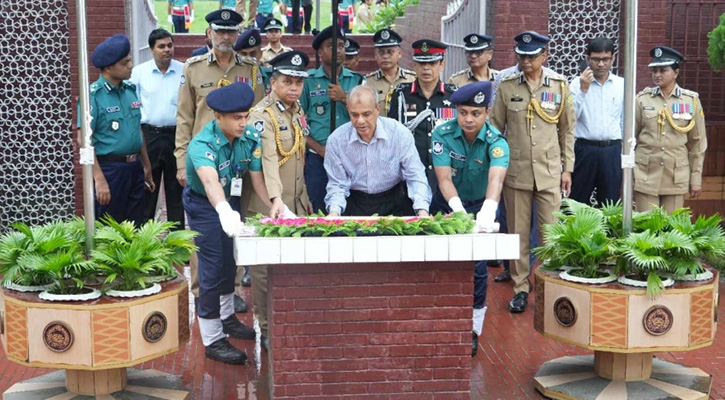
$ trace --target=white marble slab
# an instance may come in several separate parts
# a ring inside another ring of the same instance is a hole
[[[469,261],[499,259],[519,259],[519,240],[517,234],[468,234],[461,235],[350,237],[308,238],[271,238],[241,237],[235,238],[235,258],[237,265],[311,264],[328,263],[411,262]]]

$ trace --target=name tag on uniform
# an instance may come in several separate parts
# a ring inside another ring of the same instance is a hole
[[[208,82],[208,83],[201,84],[200,87],[201,88],[207,88],[212,86],[213,84],[212,82]]]
[[[106,110],[107,113],[111,113],[120,112],[120,107],[118,106],[115,106],[111,107],[107,107]]]
[[[131,103],[131,109],[136,109],[141,108],[141,102],[137,101],[135,101]]]
[[[230,195],[233,196],[237,196],[241,197],[242,193],[242,178],[232,178],[231,184]]]
[[[452,151],[450,151],[449,156],[454,159],[461,161],[464,161],[468,158],[464,155],[461,155],[456,153]]]
[[[510,100],[510,101],[515,102],[522,102],[523,100],[523,98],[519,97],[512,97]]]
[[[643,106],[643,110],[654,110],[656,109],[652,106]]]
[[[220,164],[219,169],[220,171],[230,166],[230,160],[228,160]]]
[[[323,96],[327,94],[327,90],[323,89],[319,90],[315,90],[310,92],[310,96],[313,97],[319,96]]]

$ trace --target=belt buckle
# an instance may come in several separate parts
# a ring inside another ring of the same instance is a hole
[[[136,161],[138,156],[137,154],[132,154],[134,155],[127,155],[126,158],[126,162],[128,163],[132,163]]]

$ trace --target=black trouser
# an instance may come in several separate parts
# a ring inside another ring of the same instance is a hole
[[[146,124],[142,124],[142,130],[145,137],[147,150],[152,170],[153,180],[156,187],[154,192],[146,192],[144,203],[144,221],[154,219],[156,210],[162,176],[163,178],[167,211],[167,220],[178,224],[176,229],[185,229],[185,219],[182,201],[182,188],[176,177],[177,170],[176,159],[173,153],[175,146],[175,127],[156,127]]]
[[[408,196],[406,182],[402,181],[389,190],[375,194],[369,194],[359,191],[351,190],[350,195],[347,199],[347,205],[344,214],[346,216],[371,216],[375,214],[382,216],[386,216],[390,215],[397,216],[411,216],[415,215],[412,202]]]
[[[601,141],[593,141],[582,139],[576,139],[575,146],[575,163],[572,181],[571,198],[582,203],[591,204],[592,192],[596,189],[596,201],[600,206],[606,201],[617,201],[621,196],[622,175],[621,162],[621,140]]]
[[[304,14],[304,32],[306,33],[310,33],[311,31],[311,22],[313,9],[313,5],[312,4],[308,4],[303,6]]]

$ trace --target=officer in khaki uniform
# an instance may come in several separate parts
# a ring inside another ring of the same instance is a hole
[[[292,51],[293,49],[282,44],[280,40],[282,36],[282,23],[280,20],[272,18],[267,21],[263,28],[268,40],[268,44],[261,48],[262,54],[260,61],[260,64],[267,66],[268,62],[280,54],[286,52]]]
[[[285,205],[284,217],[308,214],[309,202],[304,180],[305,142],[308,132],[307,124],[298,100],[301,94],[305,79],[308,75],[305,69],[310,60],[302,51],[284,52],[270,61],[273,71],[271,78],[272,92],[253,108],[250,117],[250,123],[261,136],[263,173],[270,198],[280,197]],[[252,266],[251,275],[254,303],[254,313],[260,325],[263,347],[268,349],[267,286],[267,266]],[[248,214],[265,213],[268,208],[265,203],[255,192],[248,207]]]
[[[464,47],[467,60],[469,67],[454,74],[449,78],[448,83],[455,85],[459,88],[469,83],[487,80],[488,81],[494,81],[499,71],[489,68],[489,62],[493,56],[492,37],[488,35],[481,35],[473,33],[464,37]]]
[[[376,32],[373,37],[375,52],[375,59],[380,69],[366,75],[366,85],[372,88],[377,92],[378,102],[378,110],[383,115],[387,115],[389,103],[395,88],[402,83],[410,83],[416,80],[416,76],[415,72],[401,68],[397,63],[402,55],[400,45],[402,41],[402,37],[393,30],[385,28]]]
[[[668,213],[684,205],[684,194],[689,192],[692,198],[698,197],[702,190],[702,170],[707,143],[704,113],[697,93],[680,88],[676,82],[683,56],[675,50],[664,46],[659,46],[652,49],[650,53],[654,60],[649,65],[652,71],[655,87],[648,87],[638,94],[636,99],[635,128],[637,143],[635,152],[634,187],[636,207],[637,211],[644,211],[661,205]]]
[[[514,261],[511,273],[514,283],[514,297],[509,304],[509,311],[513,313],[523,312],[526,307],[529,288],[528,276],[530,272],[529,257],[529,241],[532,203],[536,202],[539,226],[557,221],[552,213],[560,208],[562,190],[567,196],[571,188],[571,173],[574,167],[573,132],[575,113],[565,77],[541,69],[547,55],[546,45],[549,41],[549,37],[533,32],[523,32],[515,37],[517,44],[515,49],[521,72],[504,77],[498,86],[490,122],[497,128],[506,134],[510,149],[510,161],[504,185],[504,193],[509,231],[520,236],[520,258]]]
[[[187,148],[192,138],[208,123],[214,119],[214,112],[206,103],[206,95],[216,88],[228,85],[234,82],[245,82],[253,88],[255,105],[264,95],[264,89],[257,61],[234,54],[233,46],[237,38],[242,17],[233,10],[221,9],[209,13],[205,18],[210,26],[213,49],[207,54],[190,58],[186,62],[182,73],[177,106],[177,119],[174,154],[177,164],[177,178],[182,186],[186,186],[186,158]],[[198,298],[197,258],[195,253],[190,260],[192,293]],[[245,310],[246,306],[240,298],[235,297],[235,310]]]

